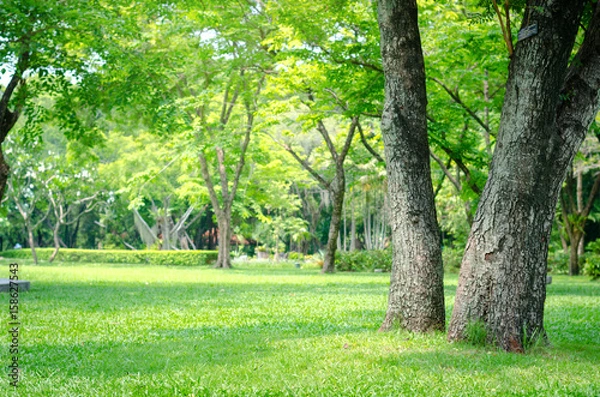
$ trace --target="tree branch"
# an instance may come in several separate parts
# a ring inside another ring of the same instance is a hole
[[[221,210],[216,192],[210,175],[208,166],[206,158],[203,152],[199,152],[199,160],[201,167],[201,173],[207,187],[213,208],[214,211],[217,216],[220,216],[222,211]]]
[[[442,160],[430,150],[430,155],[438,164],[442,170],[445,175],[451,182],[455,187],[458,192],[460,192],[461,188],[460,183],[456,180]],[[451,158],[448,163],[449,165],[452,160]]]
[[[322,121],[323,120],[319,120],[317,123],[317,129],[321,134],[328,148],[333,160],[337,163],[338,158],[338,154],[327,130]]]
[[[234,200],[237,190],[242,171],[245,164],[245,156],[249,143],[251,136],[251,132],[253,128],[254,117],[254,113],[250,107],[249,103],[246,103],[247,119],[247,123],[244,140],[242,144],[242,147],[238,163],[235,171],[232,189],[231,192],[231,203]]]
[[[350,125],[348,134],[341,152],[336,161],[338,168],[343,166],[344,161],[349,151],[356,129],[358,122],[358,117],[354,116]]]
[[[436,78],[432,77],[431,79],[442,87],[450,96],[454,101],[458,104],[478,123],[488,134],[491,133],[490,128],[482,119],[459,98],[458,92],[454,92],[442,82]]]
[[[382,156],[380,156],[368,142],[365,136],[360,123],[357,123],[357,125],[361,141],[366,149],[380,162],[385,164],[385,161]]]
[[[285,150],[292,155],[297,162],[307,171],[327,190],[330,190],[331,182],[326,181],[320,174],[309,165],[307,161],[303,159],[288,145],[277,140],[270,134],[266,133],[273,141]]]
[[[512,58],[513,50],[513,46],[511,33],[509,30],[507,33],[507,26],[505,26],[500,9],[499,8],[496,0],[492,0],[493,6],[499,20],[503,35],[509,54]],[[507,23],[510,27],[509,17],[510,18],[507,11]]]
[[[443,151],[447,153],[450,158],[454,161],[461,171],[465,174],[465,178],[468,184],[472,191],[479,195],[481,194],[481,190],[475,183],[472,179],[470,170],[468,168],[464,163],[461,158],[454,153],[451,149],[445,146],[438,144]]]
[[[15,90],[19,84],[23,82],[23,75],[29,64],[29,57],[30,55],[28,51],[24,51],[19,57],[15,71],[2,95],[0,102],[0,143],[4,142],[8,133],[12,128],[18,119],[22,104],[18,104],[13,113],[8,108],[9,103]]]
[[[224,150],[220,147],[216,147],[215,150],[217,155],[219,178],[220,176],[221,193],[223,200],[224,210],[225,206],[229,204],[229,191],[225,163]]]

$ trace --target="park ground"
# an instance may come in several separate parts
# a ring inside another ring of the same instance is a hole
[[[548,289],[545,323],[551,344],[531,346],[526,354],[507,354],[492,347],[447,343],[443,334],[417,335],[401,331],[377,333],[386,308],[389,273],[340,273],[322,276],[317,269],[295,269],[293,264],[265,265],[243,265],[227,271],[196,267],[170,267],[64,263],[35,265],[21,260],[18,276],[32,281],[31,291],[19,294],[21,332],[19,336],[20,384],[14,394],[6,375],[0,378],[0,396],[126,396],[185,397],[217,396],[600,396],[600,284],[583,277],[556,276]],[[445,287],[448,318],[451,312],[458,276],[447,273]],[[9,367],[9,333],[4,334],[0,357]],[[8,294],[1,294],[2,304],[8,324]],[[8,261],[1,260],[1,267],[8,276]]]

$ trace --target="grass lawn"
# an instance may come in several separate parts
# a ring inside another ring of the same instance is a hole
[[[444,334],[416,335],[405,332],[377,333],[386,305],[389,274],[367,273],[320,275],[319,270],[247,266],[228,271],[200,268],[109,265],[33,265],[21,260],[19,276],[32,281],[32,291],[20,294],[20,365],[22,372],[18,396],[54,396],[371,396],[600,396],[600,285],[582,277],[557,276],[547,290],[546,325],[552,346],[537,346],[525,355],[507,354],[493,349],[446,343]],[[457,282],[457,275],[447,275],[445,292],[449,318]],[[10,362],[8,332],[3,333],[0,357],[5,370]],[[0,396],[14,396],[6,376],[0,377]],[[0,306],[8,329],[8,294],[2,293]],[[8,277],[8,261],[2,260],[0,277]]]

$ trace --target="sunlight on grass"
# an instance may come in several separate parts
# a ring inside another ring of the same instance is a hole
[[[178,268],[114,265],[21,265],[21,277],[32,281],[32,292],[21,294],[21,316],[23,320],[20,396],[399,396],[502,396],[599,396],[600,390],[600,284],[581,278],[557,277],[548,290],[546,324],[552,345],[521,355],[508,354],[489,348],[478,348],[464,344],[447,344],[444,334],[416,335],[404,332],[376,333],[386,307],[389,274],[363,273],[320,275],[317,269],[294,269],[292,265],[267,268],[247,265],[228,271],[200,268]],[[447,275],[446,292],[449,316],[456,286],[456,275]],[[0,382],[0,390],[9,390],[5,376]]]

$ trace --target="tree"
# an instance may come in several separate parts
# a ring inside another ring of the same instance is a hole
[[[593,170],[597,172],[596,163],[595,159],[587,159],[598,152],[598,146],[595,138],[590,138],[588,142],[594,142],[596,145],[589,143],[580,150],[581,155],[573,162],[573,166],[567,172],[564,185],[561,190],[559,197],[561,219],[568,238],[569,248],[569,275],[575,275],[579,274],[579,264],[580,256],[583,252],[585,229],[586,224],[590,217],[598,191],[600,190],[600,173],[596,174],[593,180],[591,188],[587,189],[587,197],[584,201],[584,172]]]
[[[385,88],[385,102],[381,127],[384,140],[391,216],[390,220],[394,252],[388,309],[381,330],[388,330],[397,324],[404,328],[415,331],[444,330],[445,318],[443,288],[443,269],[440,242],[440,234],[435,211],[429,161],[429,147],[427,134],[425,72],[418,23],[416,0],[380,0],[378,14],[381,37],[381,51],[386,79]]]
[[[584,8],[585,1],[559,0],[547,3],[527,1],[522,26],[538,34],[518,41],[511,56],[506,92],[496,146],[488,180],[481,197],[462,262],[455,304],[447,336],[451,341],[467,338],[470,324],[482,323],[487,331],[487,339],[508,351],[522,352],[529,340],[545,336],[543,322],[548,244],[559,191],[566,172],[587,132],[600,104],[600,7],[593,5],[593,16],[575,57],[569,67],[569,61]],[[510,49],[513,44],[509,34],[505,34]],[[510,27],[510,19],[507,13],[503,22]]]
[[[97,137],[89,124],[89,114],[82,114],[96,100],[92,86],[87,86],[96,69],[108,53],[110,47],[108,37],[115,39],[124,33],[123,26],[132,26],[123,21],[131,15],[118,5],[117,0],[104,7],[81,0],[69,0],[57,2],[26,0],[3,2],[0,11],[1,28],[0,49],[1,75],[9,74],[8,83],[3,89],[0,101],[0,200],[2,199],[10,168],[2,153],[1,147],[23,112],[27,114],[25,133],[31,138],[41,132],[38,121],[55,116],[69,137],[92,143]],[[51,111],[34,100],[44,93],[53,95],[54,101]],[[73,84],[73,77],[79,78],[78,84]]]
[[[33,261],[37,264],[38,260],[35,248],[36,244],[34,233],[43,223],[49,215],[51,208],[43,200],[46,195],[48,184],[54,176],[53,172],[54,165],[50,162],[39,160],[42,154],[40,144],[34,144],[32,148],[28,148],[33,155],[22,147],[23,142],[8,138],[8,142],[10,145],[6,152],[14,166],[13,178],[8,179],[7,183],[8,189],[7,199],[13,203],[23,220],[27,233],[27,240],[32,253]]]
[[[47,196],[48,200],[51,206],[54,217],[53,236],[54,250],[48,260],[49,262],[53,262],[57,255],[61,246],[60,231],[61,227],[75,224],[80,221],[81,217],[91,212],[98,206],[102,204],[102,191],[93,192],[94,184],[95,181],[91,172],[85,168],[74,170],[72,166],[60,166],[60,159],[55,159],[54,172],[50,180],[46,182]]]
[[[303,158],[288,144],[282,144],[283,148],[287,151],[318,181],[320,185],[330,193],[332,198],[332,213],[329,230],[327,244],[324,257],[324,263],[322,269],[322,273],[330,273],[335,271],[335,254],[338,247],[338,238],[342,219],[342,215],[346,185],[344,165],[345,160],[352,142],[358,121],[358,117],[353,117],[350,124],[344,143],[341,149],[337,150],[329,132],[322,120],[317,120],[317,128],[327,146],[331,160],[334,165],[334,176],[330,181],[321,175]]]

